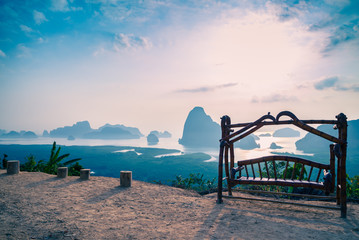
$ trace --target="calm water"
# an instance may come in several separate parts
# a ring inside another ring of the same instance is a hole
[[[111,140],[89,139],[82,139],[68,140],[65,138],[50,138],[41,137],[34,139],[0,139],[0,144],[18,144],[22,145],[43,144],[47,144],[51,145],[55,140],[58,145],[73,146],[106,146],[104,145],[119,146],[144,147],[157,148],[176,149],[181,151],[181,154],[203,152],[208,154],[212,157],[209,161],[217,161],[218,157],[219,147],[215,148],[191,148],[185,147],[179,144],[177,138],[161,138],[158,144],[154,145],[148,145],[145,136],[139,139],[121,140]],[[251,150],[243,150],[235,147],[235,158],[246,159],[270,155],[273,153],[278,153],[285,152],[300,155],[309,155],[297,150],[294,143],[298,140],[302,138],[302,137],[289,138],[263,137],[256,141],[262,147]],[[282,146],[284,148],[274,150],[269,148],[272,142],[275,142],[278,146]]]

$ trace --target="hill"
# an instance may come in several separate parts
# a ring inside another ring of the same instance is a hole
[[[295,143],[298,150],[301,150],[307,153],[312,153],[316,154],[328,151],[331,142],[313,134],[307,133],[303,138],[299,140]],[[359,150],[359,119],[357,120],[348,121],[348,151],[355,151]],[[338,131],[334,129],[332,125],[320,125],[317,129],[324,132],[337,137]]]
[[[71,136],[75,138],[96,139],[136,139],[141,137],[144,135],[136,128],[132,127],[128,127],[119,124],[115,125],[106,124],[98,129],[92,129],[88,121],[81,121],[83,122],[78,122],[71,126],[60,127],[56,129],[50,131],[49,136],[44,132],[43,136],[58,137],[63,138],[67,138]]]
[[[348,203],[348,219],[341,219],[339,211],[316,208],[308,208],[290,205],[278,205],[266,202],[243,201],[226,201],[222,204],[216,204],[216,194],[201,196],[194,192],[167,186],[134,181],[131,188],[121,188],[119,178],[97,177],[92,177],[87,181],[82,181],[77,177],[68,177],[64,179],[60,179],[55,176],[42,173],[32,173],[22,172],[17,175],[7,175],[4,170],[0,170],[0,223],[0,239],[59,239],[63,240],[72,239],[237,239],[266,239],[270,240],[279,239],[290,239],[294,240],[311,239],[325,240],[330,239],[340,239],[355,240],[358,236],[359,208],[357,204]],[[315,204],[325,204],[323,201]]]
[[[207,115],[202,107],[196,107],[190,111],[188,115],[184,125],[183,134],[181,139],[179,139],[179,143],[185,146],[190,147],[219,147],[219,140],[221,136],[221,132],[220,125],[212,120],[212,118],[208,115]]]
[[[273,133],[273,137],[300,137],[300,132],[295,130],[291,128],[282,128],[277,130]]]

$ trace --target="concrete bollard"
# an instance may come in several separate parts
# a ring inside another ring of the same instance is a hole
[[[85,180],[89,180],[90,176],[90,169],[81,169],[80,172],[80,179]]]
[[[68,175],[68,168],[66,167],[59,167],[57,171],[57,177],[60,178],[66,178]]]
[[[20,170],[20,167],[19,160],[9,160],[11,161],[7,161],[7,174],[19,174]]]
[[[120,186],[123,187],[131,187],[132,179],[132,171],[121,171],[120,174]]]

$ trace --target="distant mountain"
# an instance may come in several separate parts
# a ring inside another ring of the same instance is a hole
[[[132,127],[127,127],[123,125],[116,125],[106,124],[98,129],[92,129],[88,121],[82,121],[70,126],[61,127],[51,131],[50,132],[49,136],[54,137],[69,138],[71,135],[71,138],[99,139],[138,139],[144,135],[136,128]],[[44,136],[47,134],[44,130]]]
[[[38,137],[34,132],[30,131],[26,131],[22,136],[24,138],[37,138]]]
[[[219,140],[221,137],[221,130],[220,125],[212,120],[211,117],[207,115],[202,107],[196,107],[190,111],[185,122],[183,132],[182,138],[178,139],[180,144],[188,147],[219,147]]]
[[[150,134],[154,134],[157,138],[170,138],[172,137],[171,133],[167,132],[169,131],[160,132],[156,130],[152,131],[151,130]]]
[[[147,141],[149,145],[154,145],[158,143],[159,141],[158,137],[156,135],[152,133],[150,133],[147,137]]]
[[[9,133],[2,134],[1,137],[4,138],[21,138],[21,134],[18,132],[14,131],[10,131]]]
[[[36,138],[38,137],[34,132],[30,131],[21,131],[20,133],[15,131],[11,131],[8,133],[3,133],[0,137],[3,138]]]
[[[274,142],[272,142],[270,146],[270,149],[282,149],[283,147],[278,145]]]
[[[109,128],[107,127],[114,128],[118,128],[129,132],[133,135],[137,135],[139,137],[137,138],[142,137],[145,136],[140,132],[138,128],[132,127],[127,127],[123,125],[119,124],[113,125],[109,124],[105,124],[105,125],[99,128],[99,130],[102,130],[104,128]]]
[[[255,142],[256,138],[256,136],[252,134],[251,134],[246,137],[240,140],[240,141],[235,143],[235,147],[238,147],[245,150],[251,150],[256,148],[260,148],[260,144],[258,144]]]
[[[307,133],[304,138],[301,139],[296,142],[296,148],[303,151],[307,153],[322,153],[326,151],[329,152],[329,146],[331,142],[313,134]],[[359,146],[359,119],[357,120],[348,121],[348,151],[358,152]],[[338,130],[333,129],[333,125],[320,125],[317,129],[321,131],[329,134],[334,136],[338,136]]]
[[[50,136],[53,137],[67,138],[68,136],[72,135],[73,137],[80,138],[85,134],[93,131],[93,130],[90,126],[89,122],[87,121],[81,121],[83,122],[78,122],[75,124],[71,126],[67,126],[58,128],[51,131],[50,132]]]
[[[99,129],[100,130],[90,132],[83,135],[82,138],[91,139],[137,139],[141,137],[138,135],[133,134],[129,131],[122,128],[116,127],[103,127]]]
[[[50,137],[50,135],[48,131],[46,130],[44,130],[42,136],[45,137]]]
[[[266,134],[260,134],[259,137],[269,137],[273,136],[269,133],[264,133]]]
[[[273,133],[273,137],[300,137],[300,132],[295,130],[291,128],[282,128],[277,130]]]

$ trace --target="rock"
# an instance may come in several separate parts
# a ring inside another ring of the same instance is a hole
[[[29,131],[25,132],[22,136],[24,138],[37,138],[38,137],[35,133],[31,131]]]
[[[94,139],[137,139],[141,137],[138,135],[133,134],[129,131],[125,130],[121,128],[115,127],[104,127],[99,130],[88,133],[83,136],[83,138]]]
[[[270,149],[282,149],[283,147],[282,146],[278,146],[275,142],[272,142],[270,146]]]
[[[75,137],[81,138],[83,135],[92,131],[94,130],[90,127],[90,125],[88,121],[81,121],[83,122],[78,122],[72,126],[67,126],[58,128],[54,130],[50,131],[50,136],[53,137],[59,137],[66,138],[71,135]]]
[[[273,133],[273,137],[300,137],[300,132],[295,130],[291,128],[282,128],[277,130]]]
[[[273,136],[269,133],[264,133],[266,134],[260,134],[259,137],[269,137]]]
[[[221,130],[220,125],[212,120],[210,116],[207,115],[202,107],[196,107],[190,111],[185,122],[183,132],[182,138],[179,139],[179,143],[185,146],[190,147],[219,147],[219,140],[221,137]]]
[[[258,144],[256,143],[255,138],[253,134],[250,134],[250,135],[242,139],[238,142],[235,143],[235,147],[238,147],[245,150],[251,150],[256,148],[260,148],[260,144]]]
[[[307,153],[314,153],[314,154],[318,153],[329,152],[329,146],[332,142],[313,134],[307,133],[304,137],[296,142],[296,148],[303,151]],[[348,152],[351,153],[358,152],[359,146],[359,120],[354,120],[348,121]],[[321,131],[329,134],[333,136],[338,136],[338,130],[333,129],[333,125],[320,125],[317,129]]]
[[[154,134],[152,133],[151,133],[147,136],[147,140],[148,144],[153,145],[153,144],[157,144],[159,141],[158,137]]]
[[[0,137],[7,138],[21,138],[21,134],[15,131],[10,131],[9,133],[5,134],[4,134]]]
[[[172,137],[171,133],[167,132],[169,131],[160,132],[156,130],[152,131],[149,133],[152,134],[156,135],[156,137],[161,138],[170,138]]]
[[[70,136],[75,138],[98,139],[137,139],[144,135],[136,128],[131,127],[127,127],[123,125],[113,125],[107,124],[103,126],[96,130],[91,128],[88,121],[84,121],[82,122],[78,122],[72,126],[67,126],[50,131],[50,137],[61,137],[66,138]]]
[[[105,128],[109,128],[107,127],[113,128],[117,128],[127,131],[133,135],[137,135],[138,137],[139,138],[144,136],[139,130],[138,128],[133,127],[129,127],[119,124],[112,125],[110,124],[106,124],[98,129],[100,130],[100,131]]]
[[[48,131],[46,130],[44,130],[42,136],[45,137],[50,137],[50,135]]]

